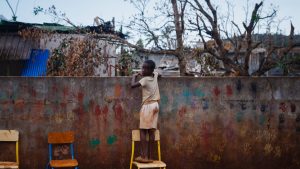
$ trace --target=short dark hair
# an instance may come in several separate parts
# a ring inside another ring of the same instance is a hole
[[[146,60],[144,63],[148,64],[153,71],[156,67],[156,65],[154,61],[150,60]]]

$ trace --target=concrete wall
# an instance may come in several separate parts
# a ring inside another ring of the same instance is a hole
[[[237,168],[250,169],[300,169],[300,78],[162,78],[160,82],[161,95],[159,125],[161,132],[163,159],[171,169],[233,169]],[[130,78],[59,78],[37,78],[1,77],[0,82],[0,129],[16,129],[20,131],[20,164],[22,169],[38,169],[45,168],[47,163],[47,133],[53,131],[61,131],[72,130],[76,132],[75,152],[81,169],[94,169],[98,168],[111,169],[128,169],[131,148],[130,137],[130,131],[138,127],[139,116],[138,112],[141,101],[141,89],[133,90],[129,88]],[[1,160],[14,157],[5,151],[2,145],[0,153]]]

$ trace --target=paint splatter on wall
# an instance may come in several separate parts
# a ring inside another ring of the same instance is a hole
[[[187,109],[184,105],[179,111],[178,113],[180,117],[185,117],[183,116],[187,113]]]
[[[195,90],[195,95],[198,97],[202,97],[200,98],[205,97],[205,94],[202,89],[198,88]]]
[[[91,148],[97,148],[100,144],[100,140],[96,138],[92,138],[94,139],[91,139],[89,143]]]
[[[238,92],[242,92],[241,91],[243,87],[243,83],[242,85],[241,79],[238,79],[236,83],[236,89]]]
[[[116,97],[120,97],[121,96],[121,92],[122,88],[120,84],[116,84],[115,86],[114,93],[115,98]]]
[[[291,106],[291,112],[294,113],[296,112],[296,105],[293,103],[292,102],[290,108]]]
[[[237,113],[236,114],[236,121],[240,123],[241,122],[243,121],[245,113],[241,111]]]
[[[214,96],[218,97],[221,93],[221,91],[217,86],[213,88],[213,92]]]
[[[287,111],[287,107],[285,103],[283,102],[281,102],[279,106],[279,108],[282,112],[286,113]]]
[[[108,137],[107,140],[107,144],[112,145],[115,143],[116,143],[117,139],[117,136],[116,135],[112,135]]]
[[[230,85],[226,85],[226,93],[227,97],[229,97],[233,95],[233,91],[231,86]]]
[[[253,96],[256,96],[257,92],[257,84],[255,82],[251,82],[253,83],[250,83],[250,89]]]
[[[208,110],[209,108],[209,104],[208,100],[205,100],[205,98],[202,102],[202,106],[203,110]]]

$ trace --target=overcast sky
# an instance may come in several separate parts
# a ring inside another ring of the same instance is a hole
[[[78,25],[93,25],[93,19],[96,15],[106,20],[111,20],[114,16],[117,22],[124,22],[128,21],[128,18],[134,14],[135,10],[131,4],[127,1],[121,0],[19,0],[19,4],[17,12],[17,21],[36,23],[51,22],[54,20],[50,17],[42,14],[35,16],[33,13],[33,8],[36,6],[40,6],[44,8],[54,5],[60,10],[66,13],[68,17],[73,22]],[[270,8],[270,4],[272,3],[279,6],[278,18],[290,17],[296,28],[296,33],[300,33],[300,0],[265,0],[265,7],[266,9]],[[228,0],[235,5],[235,16],[237,20],[242,20],[244,17],[244,8],[246,0]],[[11,12],[5,1],[6,0],[0,0],[0,15],[4,15],[7,19],[11,19]],[[281,27],[286,34],[289,30],[290,19],[281,24]],[[225,0],[213,0],[218,3],[222,9]],[[18,0],[9,0],[14,9]],[[260,1],[258,0],[249,0],[253,3]]]

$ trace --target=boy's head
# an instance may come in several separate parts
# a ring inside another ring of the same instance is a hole
[[[146,60],[143,64],[142,69],[142,75],[145,76],[150,76],[152,75],[154,70],[156,66],[154,61],[150,60]]]

